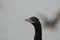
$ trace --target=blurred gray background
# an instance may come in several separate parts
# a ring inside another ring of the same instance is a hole
[[[34,36],[34,27],[29,23],[25,21],[25,19],[31,17],[31,16],[35,16],[38,17],[38,14],[41,13],[45,14],[47,17],[52,18],[53,16],[52,15],[54,11],[55,13],[55,11],[60,9],[60,0],[0,0],[0,40],[33,40]],[[59,28],[60,24],[58,22],[57,28],[53,30],[45,28],[42,28],[42,31],[43,35],[42,36],[43,40],[60,40],[60,26]]]

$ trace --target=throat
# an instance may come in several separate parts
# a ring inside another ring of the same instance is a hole
[[[41,24],[40,23],[35,25],[34,24],[35,31],[35,35],[34,40],[42,40],[42,33]]]

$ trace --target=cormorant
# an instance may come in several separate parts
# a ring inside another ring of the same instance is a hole
[[[31,17],[28,19],[24,19],[29,22],[33,25],[35,29],[35,33],[34,40],[42,40],[42,29],[41,24],[38,18],[36,17]]]

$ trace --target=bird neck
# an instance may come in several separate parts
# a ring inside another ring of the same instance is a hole
[[[42,32],[41,25],[42,24],[38,23],[34,25],[35,31],[35,35],[34,40],[42,40]]]

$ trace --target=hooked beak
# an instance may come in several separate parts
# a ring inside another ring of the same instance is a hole
[[[33,20],[29,19],[25,19],[25,21],[27,21],[31,23],[35,23]]]

